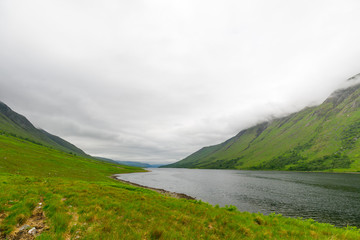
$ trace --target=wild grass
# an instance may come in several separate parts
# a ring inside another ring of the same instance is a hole
[[[110,164],[74,156],[26,141],[7,136],[0,136],[0,238],[6,239],[23,224],[28,221],[36,208],[42,203],[41,208],[45,215],[46,227],[36,239],[188,239],[360,239],[360,231],[355,228],[336,228],[329,224],[321,224],[311,220],[303,220],[287,218],[274,214],[267,216],[251,213],[237,211],[235,207],[229,206],[222,208],[210,205],[201,201],[193,200],[177,199],[159,194],[151,190],[128,185],[109,178],[111,174],[138,171],[143,169]]]

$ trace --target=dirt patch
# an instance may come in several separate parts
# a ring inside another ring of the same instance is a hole
[[[162,189],[154,188],[146,186],[145,186],[138,184],[123,180],[119,179],[118,179],[116,175],[113,175],[110,177],[118,181],[132,185],[138,187],[140,187],[148,189],[153,190],[166,196],[170,196],[176,198],[180,198],[184,199],[195,200],[195,198],[182,193],[178,193],[169,191]]]
[[[77,208],[71,207],[71,212],[69,212],[69,215],[73,216],[69,224],[69,229],[65,234],[65,240],[69,240],[72,239],[71,229],[72,227],[77,225],[78,224],[79,216],[76,209]],[[74,233],[75,235],[75,239],[79,239],[80,238],[79,234],[79,230],[78,230]]]
[[[47,225],[46,224],[46,218],[42,208],[43,203],[41,201],[32,213],[31,217],[21,226],[17,227],[17,229],[12,233],[10,235],[7,239],[14,240],[24,239],[27,240],[32,240],[34,239],[40,234],[44,231],[49,229]]]

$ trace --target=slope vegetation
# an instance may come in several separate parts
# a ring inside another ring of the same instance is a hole
[[[244,130],[232,138],[218,145],[203,148],[184,159],[176,163],[165,166],[168,167],[199,168],[242,169],[263,169],[309,171],[360,171],[360,84],[344,89],[336,91],[321,105],[314,107],[309,107],[285,117],[266,122]]]
[[[350,227],[346,228],[336,228],[328,224],[322,224],[309,220],[302,220],[287,218],[277,215],[264,216],[260,214],[241,213],[231,206],[224,208],[214,207],[200,201],[193,200],[177,199],[162,195],[153,191],[129,185],[115,180],[109,177],[114,174],[144,171],[139,168],[117,165],[67,153],[11,134],[7,128],[5,133],[0,134],[0,239],[90,239],[227,239],[360,239],[360,233],[358,229]]]
[[[63,151],[84,156],[87,156],[83,151],[72,144],[64,140],[41,129],[37,129],[27,118],[15,112],[11,109],[4,103],[0,101],[0,132],[11,134],[18,137],[23,138],[27,140]]]

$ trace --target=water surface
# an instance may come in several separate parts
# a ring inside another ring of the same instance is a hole
[[[316,173],[283,172],[275,171],[250,171],[228,170],[170,169],[148,169],[152,172],[143,173],[123,174],[118,178],[139,184],[175,192],[184,193],[211,204],[227,205],[235,205],[240,211],[257,212],[268,214],[274,212],[290,217],[296,217],[311,218],[317,221],[330,223],[340,227],[349,225],[360,227],[360,174]]]

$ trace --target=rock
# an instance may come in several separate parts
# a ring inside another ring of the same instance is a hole
[[[33,235],[37,234],[35,233],[37,232],[35,227],[31,228],[28,232],[29,234]]]
[[[21,226],[19,229],[19,231],[22,231],[27,229],[31,227],[30,226],[25,224],[26,225]]]

